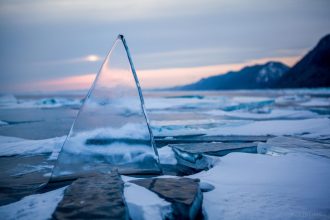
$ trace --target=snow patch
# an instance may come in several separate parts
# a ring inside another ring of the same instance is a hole
[[[171,204],[145,188],[137,185],[133,183],[125,182],[124,194],[127,206],[129,211],[130,217],[134,220],[150,219],[155,220],[159,219],[159,220],[163,219],[167,216],[172,212]]]
[[[175,165],[177,164],[177,160],[173,151],[171,147],[165,146],[161,148],[158,148],[158,152],[161,165],[162,164],[168,164]]]

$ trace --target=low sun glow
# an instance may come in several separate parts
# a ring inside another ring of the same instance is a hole
[[[96,62],[102,60],[100,59],[102,58],[97,55],[87,55],[89,56],[85,57],[85,60],[89,62]]]

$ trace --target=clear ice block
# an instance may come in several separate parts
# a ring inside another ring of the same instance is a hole
[[[143,97],[137,76],[135,70],[127,45],[123,36],[119,35],[104,62],[92,86],[89,91],[79,112],[74,122],[67,138],[63,145],[56,164],[53,171],[52,179],[63,178],[69,178],[95,172],[108,172],[116,168],[121,174],[139,174],[160,173],[159,160],[157,150],[154,144],[153,136],[145,110]]]

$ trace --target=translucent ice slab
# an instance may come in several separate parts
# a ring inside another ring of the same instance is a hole
[[[109,172],[113,169],[118,169],[120,173],[126,174],[135,173],[143,174],[150,173],[160,173],[158,153],[154,145],[153,137],[145,110],[143,97],[135,70],[127,45],[123,36],[119,35],[104,62],[73,124],[70,132],[65,142],[59,155],[57,163],[53,171],[52,179],[62,178],[69,178],[95,172]]]

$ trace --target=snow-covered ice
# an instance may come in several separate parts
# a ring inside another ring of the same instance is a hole
[[[314,107],[319,106],[323,106],[330,107],[330,98],[315,98],[313,99],[303,103],[301,103],[301,106],[310,106]]]
[[[172,126],[154,127],[154,132],[156,135],[169,136],[195,134],[220,135],[300,135],[309,134],[309,137],[315,137],[330,136],[330,118],[313,118],[311,119],[287,120],[250,121],[236,121],[237,123],[220,124],[219,126],[214,126],[207,128],[202,127],[176,126]]]
[[[231,153],[221,159],[219,163],[211,169],[191,176],[194,178],[199,178],[203,182],[209,183],[215,186],[215,190],[204,193],[203,207],[206,212],[209,219],[295,219],[299,220],[308,219],[328,219],[330,214],[330,190],[329,186],[330,176],[330,160],[320,157],[316,159],[303,154],[288,154],[284,156],[274,157],[266,155],[238,153]]]
[[[164,217],[171,213],[171,204],[163,199],[159,197],[159,196],[143,187],[137,185],[133,183],[125,182],[124,192],[125,200],[129,211],[130,217],[134,220],[146,220],[150,219],[155,220],[160,219],[158,220],[164,219]]]
[[[52,214],[56,207],[63,197],[63,194],[66,187],[65,187],[41,194],[36,194],[24,197],[24,198],[17,202],[6,205],[0,207],[0,213],[1,219],[12,220],[46,220],[51,218]]]
[[[316,119],[289,120],[258,121],[257,121],[239,126],[233,127],[226,127],[219,129],[215,129],[207,134],[220,135],[297,135],[307,133],[312,133],[316,137],[324,135],[330,135],[330,119],[326,118],[318,118]]]
[[[0,126],[4,125],[8,125],[8,123],[4,121],[0,120]]]
[[[175,157],[175,153],[173,151],[171,147],[165,146],[163,147],[158,149],[158,152],[161,165],[162,164],[167,164],[176,165],[177,163],[177,161]]]
[[[59,137],[47,139],[39,140],[32,140],[20,138],[12,137],[0,136],[0,156],[26,155],[32,155],[46,153],[50,153],[58,151],[61,147],[65,139],[65,137]]]
[[[215,116],[227,116],[239,118],[256,119],[276,119],[281,118],[281,119],[285,118],[285,119],[306,118],[313,118],[318,117],[318,114],[307,110],[302,110],[282,109],[272,109],[274,110],[269,110],[269,112],[262,113],[258,112],[236,111],[231,111],[229,112],[221,110],[212,110],[205,113]]]
[[[293,95],[287,95],[281,96],[275,99],[275,103],[282,105],[289,104],[296,104],[308,102],[311,98],[310,95],[302,95],[297,94]]]
[[[209,219],[329,219],[330,213],[330,160],[323,155],[329,155],[328,149],[314,149],[308,142],[301,140],[296,146],[284,140],[287,145],[273,147],[276,141],[291,137],[277,137],[267,142],[266,154],[231,153],[217,160],[209,170],[190,176],[199,179],[205,188],[215,186],[213,190],[204,193],[203,209]],[[329,99],[330,89],[301,90],[281,90],[206,92],[198,92],[198,96],[193,94],[176,96],[176,92],[169,95],[152,95],[146,99],[146,106],[150,117],[154,135],[169,136],[200,134],[213,135],[256,135],[293,136],[323,139],[327,142],[330,137]],[[121,176],[125,183],[124,194],[132,219],[159,219],[171,210],[171,205],[156,194],[142,187],[129,182],[133,177]],[[29,196],[15,203],[0,207],[0,216],[6,219],[48,219],[62,197],[64,188],[46,193]],[[0,156],[29,155],[53,152],[49,159],[55,160],[66,136],[41,140],[37,140],[0,136]],[[79,106],[81,101],[75,97],[71,99],[62,97],[48,98],[22,99],[18,96],[8,95],[0,97],[0,109],[5,112],[15,108],[63,108]],[[97,145],[87,151],[83,145],[86,138],[107,139],[110,128],[102,128],[91,132],[77,132],[75,149],[68,149],[77,153],[109,155],[114,152],[121,153],[125,152],[125,146],[117,150],[111,149],[107,146]],[[143,138],[140,128],[132,123],[119,129],[111,130],[112,138]],[[25,165],[14,167],[9,174],[13,178],[32,172],[38,172],[52,168],[46,163],[34,166]],[[174,165],[178,162],[172,149],[168,145],[158,149],[160,163]],[[0,121],[0,129],[17,126],[8,122],[4,116]],[[103,100],[102,104],[111,110],[111,105]],[[314,110],[320,107],[325,110],[319,114]],[[101,103],[96,103],[98,108]]]
[[[0,96],[0,109],[11,109],[32,108],[49,108],[70,107],[78,107],[82,104],[81,99],[75,98],[53,97],[48,98],[30,99],[19,99],[17,98],[13,95],[7,95],[5,96]]]
[[[17,98],[13,95],[11,94],[7,94],[5,95],[1,95],[0,98],[0,106],[6,105],[10,105],[17,104],[18,102]]]
[[[53,167],[53,165],[45,164],[36,165],[18,164],[14,169],[10,170],[9,169],[9,173],[13,173],[10,175],[13,177],[18,177],[27,174],[37,172],[41,172],[46,170],[50,172]],[[46,176],[49,174],[45,174]]]
[[[272,98],[259,96],[258,97],[248,96],[236,96],[232,98],[232,101],[236,103],[247,103],[260,102],[269,101],[273,101],[273,99]]]
[[[211,99],[191,98],[178,98],[174,97],[172,98],[168,97],[170,98],[146,98],[146,108],[149,110],[161,110],[166,109],[187,108],[191,108],[198,107],[200,108],[204,106],[208,106],[217,104],[219,101],[215,99]]]
[[[277,155],[281,155],[289,153],[301,152],[319,156],[326,157],[330,159],[330,144],[328,143],[316,142],[304,139],[300,139],[292,137],[291,137],[280,136],[268,139],[266,143],[262,142],[258,143],[258,152],[264,154]]]

